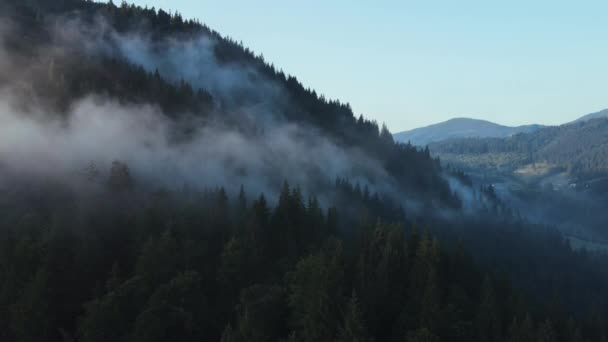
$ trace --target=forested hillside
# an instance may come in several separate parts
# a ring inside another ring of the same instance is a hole
[[[265,184],[254,174],[261,166],[234,155],[209,156],[231,164],[224,169],[256,187],[279,189],[281,180],[295,175],[292,169],[308,170],[305,180],[300,172],[298,182],[323,183],[339,177],[359,178],[371,186],[387,189],[394,187],[421,201],[440,198],[449,206],[457,206],[456,199],[452,198],[447,184],[440,176],[439,162],[431,159],[427,153],[409,145],[395,144],[389,131],[362,117],[356,118],[348,105],[325,97],[305,88],[294,78],[265,63],[263,59],[240,45],[193,21],[184,21],[181,16],[124,4],[119,7],[84,1],[66,1],[62,2],[30,1],[31,5],[5,0],[3,5],[12,7],[11,12],[4,12],[6,26],[4,38],[7,59],[0,78],[8,82],[10,102],[22,102],[20,111],[31,112],[52,111],[65,116],[66,111],[78,112],[83,102],[88,104],[92,95],[96,97],[94,105],[103,120],[109,101],[117,101],[130,111],[144,105],[158,107],[160,114],[171,119],[162,130],[168,131],[170,148],[191,138],[201,131],[221,136],[236,135],[239,140],[252,142],[258,156],[276,164],[263,171],[261,176],[274,176]],[[274,154],[284,154],[294,160],[278,163]],[[150,115],[142,112],[143,121]],[[115,159],[128,159],[118,154]],[[139,165],[131,165],[137,172]]]
[[[600,111],[584,115],[571,123],[578,123],[588,121],[594,119],[607,118],[608,116],[608,109],[605,109]]]
[[[568,172],[572,176],[582,179],[586,178],[606,175],[608,171],[608,120],[599,118],[559,126],[543,128],[533,133],[520,134],[507,138],[475,138],[451,140],[430,145],[432,151],[441,157],[462,165],[475,167],[500,168],[511,171],[527,164],[544,162]]]
[[[467,118],[455,118],[440,123],[394,134],[394,138],[398,141],[419,146],[425,146],[431,143],[439,142],[452,139],[465,138],[481,138],[492,137],[499,138],[508,137],[520,133],[533,132],[544,126],[538,125],[528,125],[512,127],[500,125],[489,121]]]
[[[304,199],[299,188],[285,184],[275,206],[273,198],[248,196],[245,190],[230,198],[222,188],[200,191],[158,192],[145,195],[137,190],[121,165],[115,165],[110,179],[88,185],[87,195],[54,187],[3,195],[2,210],[8,213],[1,221],[1,253],[0,332],[6,341],[159,341],[172,340],[273,341],[365,340],[410,341],[530,340],[602,340],[606,334],[602,313],[606,300],[602,285],[608,280],[592,269],[602,266],[584,254],[574,253],[556,236],[542,232],[533,240],[520,230],[487,233],[473,225],[464,244],[442,245],[437,238],[411,224],[389,224],[371,219],[378,216],[390,221],[403,220],[398,210],[391,211],[373,195],[362,194],[343,180],[331,188],[341,200],[360,208],[358,219],[351,223],[349,212],[335,208],[322,209],[315,198]],[[496,259],[495,247],[518,243],[521,252],[493,261],[491,272],[480,269],[463,247],[465,242],[483,256]],[[529,258],[526,268],[516,268],[519,285],[525,284],[539,296],[531,300],[499,276],[510,262],[520,265]],[[576,301],[592,303],[598,306],[583,308]],[[586,293],[570,293],[584,288]]]
[[[608,202],[608,119],[602,118],[602,111],[582,117],[573,123],[551,127],[546,127],[532,133],[520,134],[507,138],[481,138],[457,139],[436,143],[429,146],[434,156],[441,158],[443,164],[465,170],[476,178],[476,183],[492,184],[508,206],[529,220],[558,227],[566,234],[576,239],[581,238],[604,246],[608,237],[606,223],[608,219],[603,210]]]
[[[315,93],[249,50],[201,24],[161,10],[86,1],[0,0],[0,282],[0,341],[53,341],[309,341],[607,341],[608,257],[575,249],[551,227],[530,225],[513,213],[490,187],[476,188],[466,174],[445,168],[424,149],[394,142],[387,128],[353,113],[348,105]]]

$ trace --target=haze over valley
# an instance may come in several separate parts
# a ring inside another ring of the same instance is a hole
[[[491,185],[501,197],[522,215],[535,222],[550,224],[561,228],[579,244],[581,238],[588,241],[605,240],[604,225],[607,219],[603,209],[608,203],[608,165],[605,165],[608,147],[605,133],[608,129],[608,109],[582,116],[578,119],[559,126],[547,126],[533,125],[517,127],[508,127],[471,119],[454,119],[444,123],[395,134],[395,140],[409,139],[412,144],[428,146],[432,155],[441,159],[443,164],[464,171],[480,184]]]

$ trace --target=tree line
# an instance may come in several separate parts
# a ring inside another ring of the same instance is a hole
[[[365,195],[365,189],[349,200],[364,209],[354,222],[347,207],[322,207],[314,196],[306,198],[299,187],[284,183],[276,199],[264,195],[248,196],[244,189],[230,197],[223,188],[200,190],[186,188],[176,191],[145,191],[137,187],[123,163],[114,163],[107,179],[87,195],[59,186],[34,192],[3,192],[5,216],[0,223],[0,332],[6,341],[181,341],[204,340],[244,341],[604,341],[606,325],[600,310],[587,314],[573,314],[554,300],[544,304],[507,280],[499,270],[509,262],[480,263],[466,251],[469,242],[435,234],[402,215],[388,219],[373,206],[377,194]],[[358,187],[341,178],[334,187],[336,195]],[[569,255],[571,267],[589,264],[585,256]],[[567,279],[555,278],[556,272],[548,269],[554,283],[570,284]],[[550,258],[536,257],[539,265],[549,268]],[[478,237],[478,242],[493,247],[488,237]],[[534,270],[520,272],[519,276],[534,277]],[[531,240],[523,234],[519,241]]]

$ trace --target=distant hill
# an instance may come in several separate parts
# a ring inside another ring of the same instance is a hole
[[[575,120],[570,123],[576,123],[588,121],[593,119],[602,118],[608,118],[608,109],[606,109],[593,113],[585,115],[576,120]]]
[[[573,123],[542,128],[528,134],[520,134],[504,138],[467,138],[453,139],[434,143],[429,145],[430,150],[443,161],[451,164],[455,164],[468,169],[493,169],[507,171],[521,170],[528,165],[538,165],[542,164],[565,171],[572,176],[582,179],[608,175],[608,118],[603,118],[597,113],[582,118]]]
[[[434,142],[438,142],[450,139],[478,137],[480,138],[491,137],[508,137],[518,133],[535,131],[544,126],[538,125],[528,125],[513,127],[500,125],[489,121],[467,118],[455,118],[444,122],[394,134],[395,140],[402,142],[409,142],[415,145],[419,145],[423,146]]]

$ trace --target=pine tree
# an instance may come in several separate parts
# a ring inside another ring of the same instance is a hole
[[[179,265],[181,257],[179,250],[178,244],[173,234],[170,230],[166,230],[160,238],[150,238],[145,244],[137,261],[136,268],[136,274],[140,276],[153,285],[157,285],[170,280],[173,275],[179,271]]]
[[[348,303],[345,314],[343,325],[338,336],[337,342],[371,342],[372,340],[369,336],[367,330],[355,291],[354,290]]]
[[[477,318],[477,324],[479,331],[479,338],[481,342],[486,342],[499,341],[501,334],[501,322],[499,316],[499,311],[497,305],[497,301],[492,280],[490,276],[486,274],[482,285],[480,303]]]
[[[240,289],[246,286],[251,279],[251,255],[246,244],[238,237],[232,237],[225,245],[220,258],[220,264],[218,268],[218,283],[220,287],[220,291],[223,307],[232,309],[236,303]]]
[[[112,164],[108,181],[108,185],[112,190],[119,191],[131,190],[133,188],[134,184],[129,168],[125,163],[118,161],[114,161]]]
[[[322,341],[332,340],[336,335],[339,324],[339,315],[344,274],[342,263],[342,245],[333,243],[327,246],[328,251],[306,257],[297,263],[295,271],[289,275],[289,290],[288,303],[291,313],[291,325],[300,340],[305,342]]]
[[[158,342],[170,340],[178,342],[186,342],[203,339],[210,317],[207,312],[207,301],[203,294],[200,276],[195,272],[186,272],[177,275],[166,284],[159,286],[151,296],[146,306],[137,317],[134,327],[132,341],[143,342]]]
[[[235,214],[237,227],[237,231],[242,233],[245,229],[246,221],[248,215],[247,200],[246,194],[243,185],[241,185],[237,199],[236,210]]]
[[[284,291],[279,285],[263,285],[257,284],[244,289],[241,293],[239,304],[236,307],[237,315],[236,328],[232,335],[244,341],[259,342],[275,341],[286,332],[286,319],[285,296]]]
[[[30,342],[45,341],[49,339],[53,334],[50,322],[52,314],[49,307],[48,288],[47,289],[48,273],[44,270],[39,270],[31,281],[25,287],[22,294],[12,308],[12,315],[11,326],[13,334],[17,342]]]

